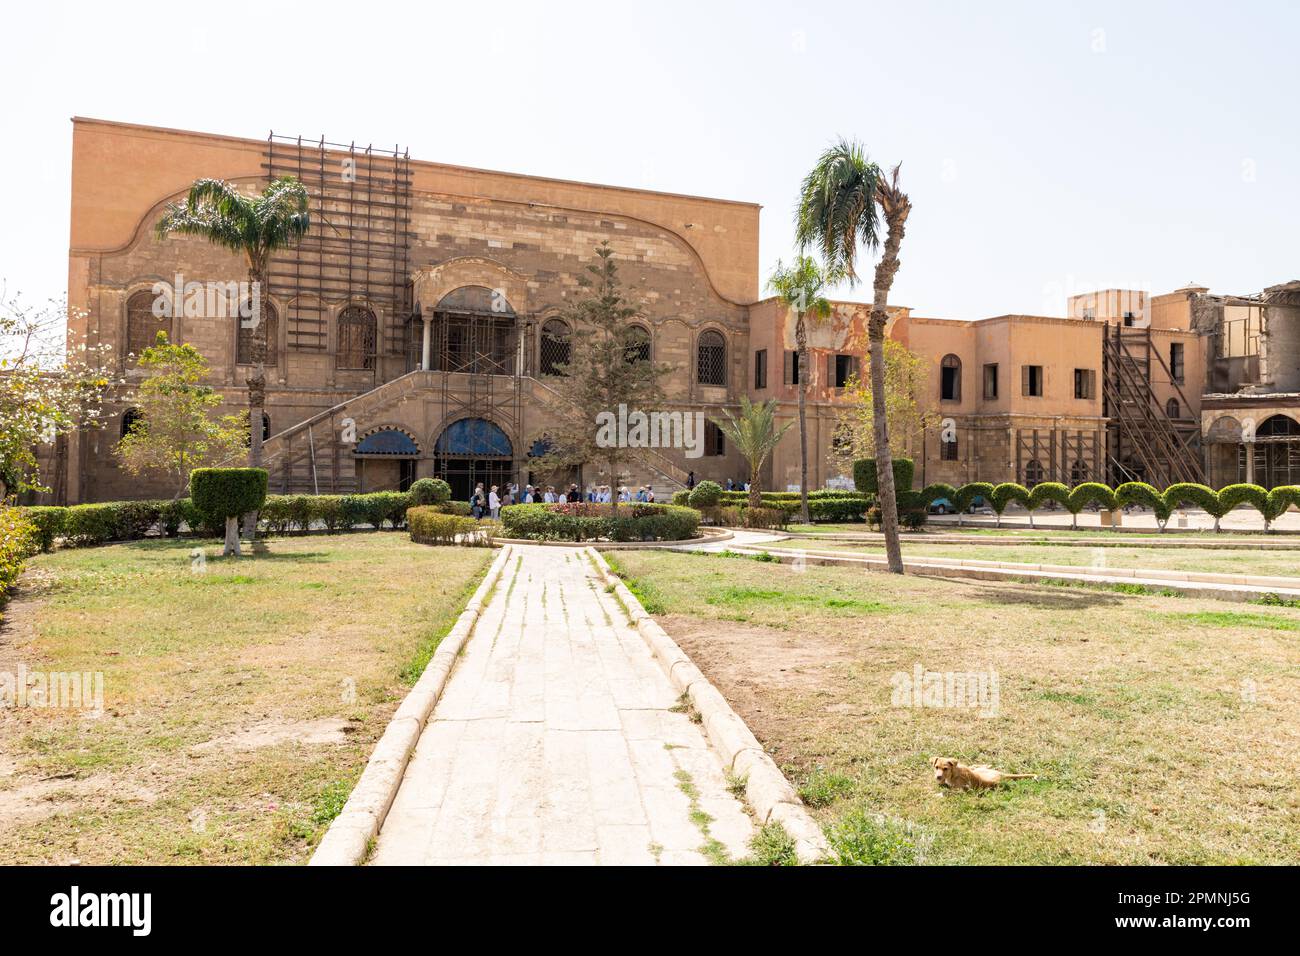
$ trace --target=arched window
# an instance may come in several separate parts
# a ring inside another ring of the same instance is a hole
[[[726,350],[725,341],[720,333],[714,330],[707,330],[700,335],[697,348],[697,382],[702,385],[726,386]]]
[[[251,317],[245,318],[246,309],[242,308],[237,318],[238,323],[236,361],[238,365],[255,365],[253,354],[254,338],[257,328],[246,326],[246,322],[251,322]],[[277,365],[278,313],[272,303],[265,303],[264,320],[266,324],[266,353],[265,364],[269,366]]]
[[[1171,398],[1166,402],[1166,413],[1169,418],[1173,419],[1177,419],[1181,417],[1181,409],[1180,404],[1177,399]]]
[[[549,319],[542,325],[540,347],[540,372],[544,375],[561,375],[565,374],[561,367],[569,364],[571,356],[570,329],[566,322],[559,319]]]
[[[121,428],[120,437],[125,438],[131,431],[134,426],[137,422],[143,421],[143,414],[139,408],[129,408],[122,414],[121,421]]]
[[[941,362],[941,401],[961,402],[961,360],[954,354],[949,354],[944,356]]]
[[[159,318],[154,316],[153,307],[156,297],[151,291],[139,291],[132,295],[127,302],[127,332],[125,353],[138,358],[143,350],[156,344],[156,336],[159,331],[166,332],[170,341],[174,338],[172,321],[170,317]]]
[[[638,325],[629,326],[626,336],[627,345],[625,351],[629,363],[649,362],[651,358],[651,337],[649,332],[644,326]]]
[[[263,411],[262,418],[263,431],[262,438],[264,442],[269,439],[271,433],[270,428],[270,419],[267,413]],[[245,447],[251,446],[251,434],[246,433],[244,436],[244,443]]]
[[[1300,423],[1286,415],[1273,415],[1257,427],[1255,434],[1258,437],[1287,438],[1300,435]]]
[[[336,353],[336,367],[340,369],[353,369],[370,370],[375,367],[376,345],[376,317],[372,311],[362,306],[349,306],[343,310],[338,319],[338,341]]]
[[[1043,481],[1045,472],[1041,463],[1037,460],[1030,460],[1025,467],[1025,483],[1027,487],[1031,487]]]
[[[1071,466],[1070,475],[1071,485],[1077,485],[1089,481],[1089,470],[1087,464],[1081,460],[1075,460]]]
[[[941,438],[940,445],[941,461],[955,461],[959,460],[959,453],[958,440],[955,435],[949,438]]]

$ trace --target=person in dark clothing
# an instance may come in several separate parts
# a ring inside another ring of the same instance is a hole
[[[686,483],[686,486],[688,490],[695,488],[696,480],[693,470],[688,472]]]
[[[567,500],[572,503],[576,503],[582,501],[582,494],[577,484],[571,484],[570,489],[567,495]]]

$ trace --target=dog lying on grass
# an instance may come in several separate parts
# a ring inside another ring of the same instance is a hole
[[[931,760],[937,782],[942,786],[958,790],[993,788],[1007,781],[1022,779],[1037,779],[1037,774],[1009,774],[984,765],[970,766],[961,763],[954,758],[936,757]]]

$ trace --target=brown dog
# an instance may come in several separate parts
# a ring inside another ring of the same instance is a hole
[[[935,757],[931,761],[936,780],[940,785],[959,790],[993,788],[1006,781],[1020,779],[1037,779],[1037,774],[1008,774],[984,765],[968,766],[952,758]]]

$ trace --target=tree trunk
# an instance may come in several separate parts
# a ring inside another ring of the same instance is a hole
[[[253,330],[252,341],[253,371],[247,381],[250,425],[249,467],[258,468],[263,466],[263,422],[266,386],[265,365],[267,354],[267,305],[265,284],[262,280],[262,270],[255,267],[249,271],[250,283],[256,292],[258,307],[257,323]],[[244,533],[251,539],[256,537],[258,515],[254,512],[244,516]],[[242,322],[242,314],[237,318]]]
[[[886,415],[884,337],[888,316],[887,312],[888,296],[895,275],[900,265],[898,254],[910,208],[908,198],[892,187],[881,187],[879,194],[887,225],[887,234],[881,258],[875,269],[873,302],[868,328],[873,424],[877,478],[888,569],[892,573],[904,573],[899,536],[898,512]]]
[[[810,523],[810,512],[807,487],[808,477],[808,465],[806,411],[807,369],[807,333],[804,313],[800,311],[797,315],[796,331],[798,382],[798,411],[799,423],[801,478],[800,484],[801,498],[801,522],[806,525]]]
[[[239,528],[239,518],[235,516],[228,516],[225,522],[225,539],[223,551],[223,557],[232,556],[241,557],[241,550]]]
[[[759,474],[761,466],[761,462],[750,462],[750,477],[748,497],[747,501],[748,505],[751,509],[761,507],[761,488]]]

